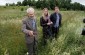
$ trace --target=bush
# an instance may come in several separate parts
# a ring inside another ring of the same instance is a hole
[[[21,8],[21,11],[24,11],[24,8]]]
[[[11,9],[16,9],[14,7]]]
[[[6,6],[3,7],[6,8]]]

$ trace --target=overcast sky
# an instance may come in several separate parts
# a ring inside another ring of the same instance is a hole
[[[0,0],[0,5],[5,5],[7,3],[17,3],[19,1],[24,1],[22,0]],[[81,4],[85,5],[85,0],[72,0],[72,2],[79,2]]]

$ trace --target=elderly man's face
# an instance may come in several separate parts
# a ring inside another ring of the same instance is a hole
[[[34,17],[34,12],[29,12],[27,15],[30,17]]]
[[[59,12],[59,8],[57,7],[55,7],[55,12],[58,13]]]

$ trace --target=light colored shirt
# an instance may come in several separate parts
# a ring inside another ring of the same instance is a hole
[[[56,22],[54,26],[55,28],[58,27],[59,27],[59,20],[60,18],[58,12],[56,15]]]
[[[33,30],[35,30],[35,27],[36,23],[34,18],[32,21]]]

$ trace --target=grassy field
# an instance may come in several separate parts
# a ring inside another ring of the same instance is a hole
[[[48,43],[44,48],[41,43],[42,41],[41,42],[42,36],[42,32],[39,22],[41,14],[42,16],[42,11],[38,9],[36,9],[36,13],[37,21],[38,30],[39,36],[38,34],[39,39],[38,50],[38,55],[85,55],[84,52],[85,54],[85,37],[81,35],[82,30],[84,26],[84,24],[82,22],[83,18],[85,18],[85,12],[81,11],[63,11],[59,12],[61,13],[63,17],[62,22],[62,28],[61,26],[60,31],[57,39],[53,39],[51,43],[48,39]],[[27,51],[27,49],[25,43],[24,35],[21,30],[22,22],[23,17],[26,16],[26,12],[25,11],[27,7],[0,7],[0,55],[26,55]],[[21,11],[21,8],[24,8],[24,11]],[[49,11],[51,15],[52,11],[52,10]]]

